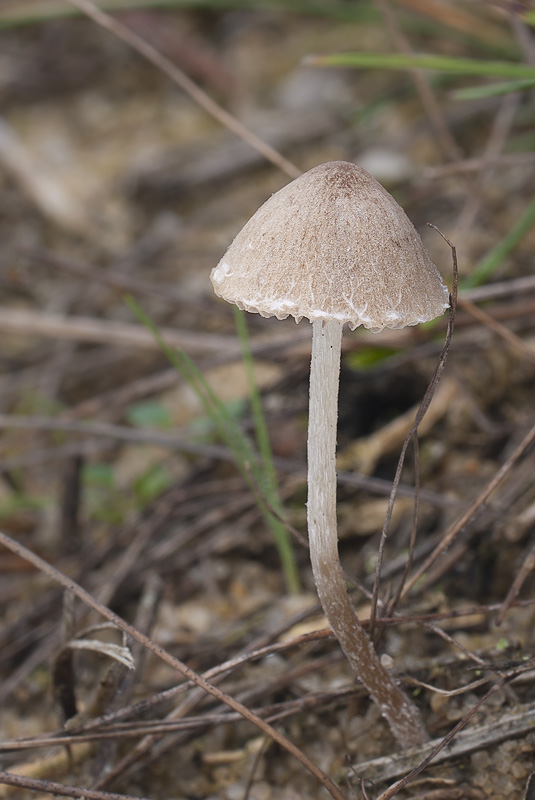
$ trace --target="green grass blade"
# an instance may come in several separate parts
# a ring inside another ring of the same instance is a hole
[[[184,351],[170,347],[165,341],[157,327],[146,313],[130,296],[126,301],[130,308],[140,321],[150,331],[170,362],[184,378],[199,398],[207,415],[211,419],[219,434],[233,455],[236,464],[255,495],[258,486],[271,504],[273,497],[269,492],[264,470],[258,459],[257,454],[253,446],[191,359]],[[299,582],[293,553],[287,530],[268,510],[259,498],[258,503],[263,516],[273,533],[285,575],[288,590],[294,593],[299,592]],[[274,509],[278,512],[277,504],[281,505],[276,495]]]
[[[276,474],[274,466],[270,442],[259,390],[255,379],[253,358],[250,347],[245,313],[233,305],[236,328],[242,351],[242,356],[249,386],[251,408],[255,430],[256,439],[259,451],[262,458],[266,477],[272,485],[276,487]]]
[[[527,79],[510,81],[506,81],[478,86],[468,87],[454,91],[452,94],[453,99],[462,101],[473,100],[501,95],[532,88],[535,86],[535,78],[531,79]]]
[[[250,400],[257,444],[262,460],[262,472],[259,487],[272,508],[282,517],[283,507],[279,497],[276,474],[268,432],[260,394],[254,374],[254,363],[250,347],[245,314],[233,305],[236,327],[242,350],[242,356],[247,376],[250,393]],[[287,531],[280,521],[273,516],[269,514],[268,522],[272,530],[283,566],[289,590],[296,594],[299,590],[300,584],[291,541]]]
[[[473,272],[461,282],[461,288],[465,289],[475,287],[485,283],[501,265],[506,257],[514,250],[528,232],[532,230],[535,224],[535,200],[529,203],[525,211],[516,224],[510,231],[477,265]]]
[[[313,66],[333,66],[352,67],[366,69],[381,69],[396,70],[416,68],[431,70],[453,74],[502,78],[517,80],[535,80],[535,67],[520,63],[501,61],[493,61],[422,54],[411,55],[407,54],[363,53],[354,53],[333,54],[321,56],[307,56],[304,63]]]
[[[349,5],[342,0],[324,0],[320,3],[315,0],[100,0],[97,5],[108,13],[113,13],[138,9],[173,10],[177,9],[221,11],[231,9],[244,9],[248,11],[275,10],[331,18],[341,21],[356,22],[369,20],[376,21],[379,15],[369,4],[361,2],[357,5]],[[51,20],[79,16],[79,10],[62,0],[44,0],[40,2],[26,2],[22,0],[10,0],[4,8],[0,1],[0,29],[40,23]]]
[[[184,351],[172,348],[166,343],[157,327],[139,305],[131,298],[127,298],[127,303],[138,318],[150,331],[168,359],[193,389],[203,405],[205,412],[211,419],[221,437],[233,454],[240,469],[244,464],[249,464],[250,469],[254,472],[259,468],[256,454],[252,445],[236,423],[225,406],[218,398],[194,363]]]

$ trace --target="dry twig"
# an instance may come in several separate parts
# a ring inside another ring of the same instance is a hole
[[[295,178],[302,174],[300,170],[280,153],[249,130],[232,115],[224,109],[199,87],[183,72],[151,45],[137,34],[99,8],[90,0],[68,0],[73,5],[99,25],[109,31],[119,39],[126,43],[159,69],[186,92],[200,106],[223,125],[245,141],[291,178]]]
[[[148,649],[155,655],[204,691],[236,711],[244,718],[257,727],[295,757],[327,790],[335,800],[346,800],[340,789],[298,748],[282,734],[237,700],[219,689],[149,638],[98,601],[74,581],[4,533],[0,531],[0,542],[8,549],[34,565],[39,570],[61,585],[84,603],[106,618],[121,630]]]
[[[440,542],[431,554],[420,566],[407,582],[401,595],[405,597],[419,579],[431,566],[441,554],[449,548],[464,528],[469,523],[499,484],[509,473],[535,439],[535,424],[530,429],[519,444],[467,510],[450,528],[442,538]]]

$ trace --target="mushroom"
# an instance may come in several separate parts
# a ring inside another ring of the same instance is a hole
[[[402,746],[418,745],[428,738],[416,705],[402,691],[381,662],[351,603],[339,559],[336,512],[336,447],[338,391],[343,324],[347,323],[353,331],[359,324],[375,332],[417,324],[440,316],[449,305],[449,294],[410,220],[393,198],[368,172],[353,163],[334,161],[316,166],[280,190],[265,202],[242,229],[210,276],[216,294],[243,309],[267,317],[309,319],[313,326],[308,433],[308,487],[307,514],[310,557],[317,590],[326,618],[351,666],[390,725],[393,734]]]

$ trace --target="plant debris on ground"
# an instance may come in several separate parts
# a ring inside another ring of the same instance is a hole
[[[203,2],[3,0],[0,4],[0,336],[0,798],[107,797],[288,800],[322,797],[531,800],[534,786],[535,369],[535,13],[531,3],[391,0],[352,2]],[[414,447],[409,444],[387,530],[377,599],[373,580],[398,459],[442,350],[448,317],[419,327],[373,334],[361,329],[344,333],[338,433],[338,522],[341,559],[357,614],[372,630],[379,655],[420,708],[432,741],[415,752],[400,750],[363,687],[357,684],[319,610],[306,545],[306,449],[311,325],[247,315],[246,326],[213,293],[208,276],[237,232],[267,198],[299,173],[328,160],[355,161],[393,193],[419,231],[446,283],[452,285],[451,249],[430,223],[456,246],[460,293],[448,360]]]

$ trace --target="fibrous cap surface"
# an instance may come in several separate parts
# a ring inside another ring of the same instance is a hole
[[[215,293],[244,310],[284,319],[291,314],[298,321],[302,318],[346,321],[352,329],[360,325],[375,331],[417,324],[440,316],[449,304],[449,295],[418,234],[403,210],[386,190],[367,172],[353,163],[334,160],[313,168],[280,190],[263,204],[238,234],[217,266],[212,271],[211,278]]]

